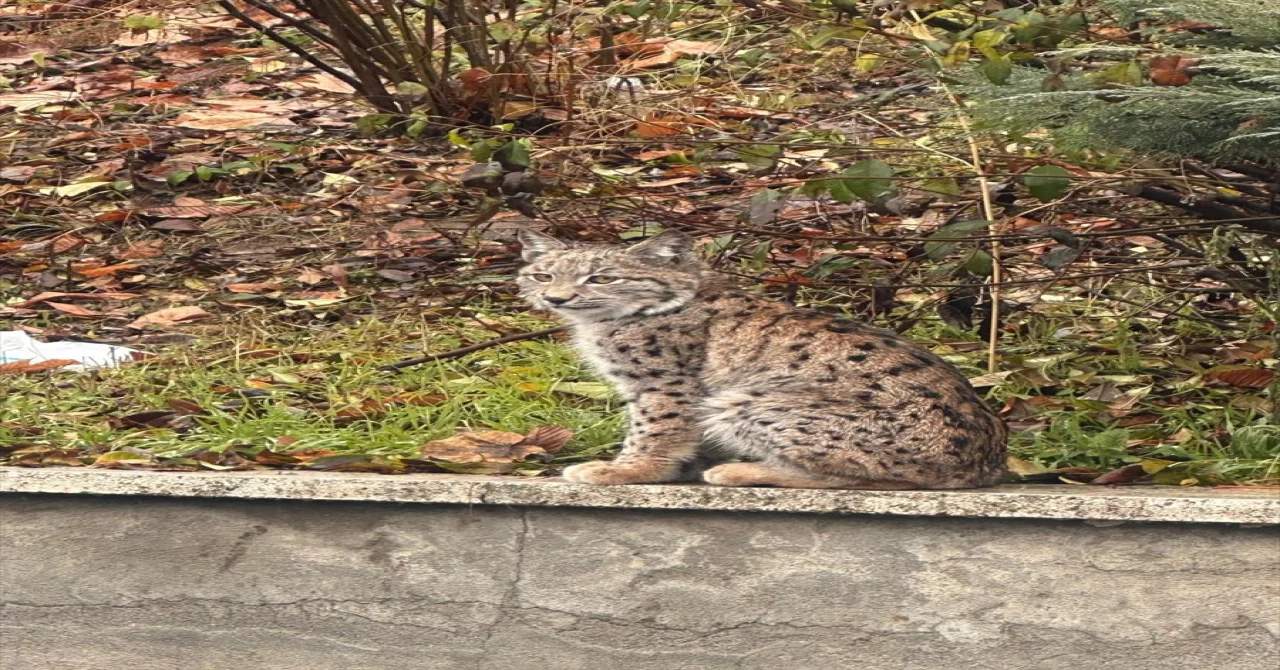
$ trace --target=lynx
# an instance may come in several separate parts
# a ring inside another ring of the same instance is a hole
[[[653,483],[684,480],[697,475],[713,485],[872,489],[954,489],[992,485],[1003,473],[1007,429],[956,369],[930,352],[895,333],[855,321],[757,298],[731,285],[699,260],[692,238],[671,229],[633,246],[569,244],[527,229],[520,232],[525,264],[517,276],[522,293],[534,307],[554,312],[570,323],[577,351],[614,385],[628,405],[630,426],[618,458],[567,467],[563,477],[574,482],[597,484]],[[718,455],[725,462],[705,468]]]

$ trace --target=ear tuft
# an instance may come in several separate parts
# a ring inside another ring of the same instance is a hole
[[[684,261],[694,253],[694,239],[685,233],[675,230],[665,230],[657,235],[631,247],[626,252],[632,255],[656,263],[676,264]]]
[[[522,246],[522,257],[525,262],[532,262],[550,252],[567,249],[568,245],[552,237],[528,228],[519,228],[517,236]]]

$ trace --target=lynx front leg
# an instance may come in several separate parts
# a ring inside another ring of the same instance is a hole
[[[696,423],[687,391],[679,389],[692,387],[692,382],[674,377],[662,385],[646,386],[629,406],[630,426],[621,454],[611,462],[598,461],[571,466],[564,471],[564,477],[569,481],[594,484],[631,484],[669,482],[686,478],[687,464],[696,458],[701,429]]]

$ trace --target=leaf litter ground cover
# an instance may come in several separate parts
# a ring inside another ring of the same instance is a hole
[[[0,321],[45,340],[80,339],[125,344],[153,355],[119,368],[79,372],[15,367],[0,371],[0,462],[12,465],[195,469],[294,468],[385,472],[438,471],[537,474],[612,452],[624,428],[618,401],[558,340],[525,340],[393,372],[381,365],[552,325],[523,311],[509,279],[517,258],[509,230],[532,215],[585,240],[629,239],[672,224],[696,233],[716,266],[781,299],[858,316],[906,332],[961,368],[1014,427],[1010,470],[1027,481],[1195,484],[1280,484],[1274,315],[1230,278],[1204,273],[1205,260],[1163,232],[1206,226],[1114,190],[1129,168],[1050,153],[1034,138],[984,155],[1002,215],[996,224],[983,220],[963,133],[932,77],[887,57],[919,49],[910,39],[856,31],[818,19],[729,7],[678,6],[653,28],[624,17],[619,66],[582,86],[592,105],[511,108],[520,125],[499,129],[462,126],[445,139],[392,132],[342,85],[214,10],[157,6],[158,29],[132,5],[60,46],[66,30],[0,43],[0,112],[8,132],[0,175]],[[489,160],[516,161],[498,175],[534,173],[547,185],[532,210],[466,178]],[[997,371],[986,368],[992,240],[998,240],[1002,282]],[[601,46],[582,29],[577,46],[588,55]]]

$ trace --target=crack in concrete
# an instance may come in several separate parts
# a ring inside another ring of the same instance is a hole
[[[521,528],[516,538],[516,554],[513,578],[506,592],[498,605],[498,611],[485,633],[481,646],[481,653],[476,662],[476,670],[481,668],[493,637],[496,633],[498,628],[504,621],[508,610],[517,610],[524,609],[519,606],[519,592],[524,570],[525,551],[530,531],[530,527],[527,508],[519,508]]]

